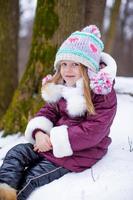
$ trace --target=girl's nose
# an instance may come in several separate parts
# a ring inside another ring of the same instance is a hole
[[[66,69],[66,71],[70,71],[72,68],[71,64],[67,64]]]

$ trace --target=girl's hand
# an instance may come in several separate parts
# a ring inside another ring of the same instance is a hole
[[[36,141],[34,145],[34,151],[40,152],[44,152],[48,151],[52,149],[52,145],[50,139],[50,137],[46,134],[40,131],[38,131],[35,136],[35,141]]]
[[[52,79],[52,75],[50,74],[47,75],[47,76],[43,78],[42,82],[42,86],[46,84],[47,82],[48,81]]]

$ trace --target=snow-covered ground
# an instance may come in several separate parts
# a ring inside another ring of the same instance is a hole
[[[133,78],[129,78],[117,77],[115,87],[117,92],[118,104],[118,108],[116,116],[113,124],[111,130],[111,136],[113,141],[110,147],[107,155],[100,161],[90,169],[80,173],[72,173],[68,174],[57,180],[47,185],[41,187],[31,194],[28,200],[38,200],[42,199],[57,200],[116,200],[133,200],[133,95]],[[20,143],[25,141],[24,137],[20,136],[20,134],[15,135],[4,138],[1,137],[2,133],[1,131],[0,136],[0,147],[2,147],[0,151],[0,164],[2,164],[2,160],[9,149],[16,144]]]

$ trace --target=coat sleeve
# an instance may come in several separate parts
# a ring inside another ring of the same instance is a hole
[[[28,141],[29,142],[33,144],[34,144],[35,140],[34,139],[35,131],[38,130],[42,130],[42,132],[44,132],[49,135],[50,133],[50,131],[60,116],[58,110],[58,105],[55,103],[46,103],[44,107],[42,107],[39,111],[35,116],[35,117],[30,120],[27,125],[25,132],[25,136]]]
[[[84,150],[89,148],[94,147],[98,144],[108,135],[110,131],[110,127],[113,121],[116,111],[116,102],[114,105],[106,107],[102,106],[103,101],[100,101],[100,98],[96,105],[97,109],[97,114],[93,116],[89,116],[80,123],[76,125],[72,126],[69,126],[63,125],[59,127],[55,127],[51,129],[50,134],[51,141],[53,146],[53,152],[56,157],[60,157],[69,156],[73,154],[73,152]]]
[[[87,120],[83,122],[76,126],[74,126],[68,127],[68,135],[72,150],[74,151],[78,151],[86,149],[93,147],[94,147],[100,143],[109,133],[111,124],[111,120],[109,119],[103,121],[97,118],[98,119],[92,119],[91,117],[91,120]],[[100,116],[99,117],[100,119]]]

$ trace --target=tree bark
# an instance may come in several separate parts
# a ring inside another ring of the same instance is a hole
[[[7,109],[8,106],[11,101],[13,94],[14,91],[17,86],[18,81],[17,78],[17,62],[18,42],[18,37],[19,17],[19,4],[18,0],[14,0],[12,1],[8,0],[4,1],[1,0],[0,3],[0,118],[1,118]]]
[[[103,22],[104,12],[106,5],[106,0],[86,0],[85,5],[86,3],[85,16],[85,24],[83,25],[93,24],[97,25],[100,29],[101,30],[102,30]]]
[[[111,54],[112,52],[113,47],[116,34],[116,31],[118,19],[120,7],[121,4],[121,0],[115,0],[115,2],[111,12],[110,23],[110,25],[106,35],[105,51]]]
[[[129,5],[131,5],[132,0],[126,0],[126,1],[123,6],[123,11],[122,16],[124,17],[119,18],[119,22],[117,26],[117,32],[114,43],[112,56],[113,55],[115,57],[118,64],[118,68],[117,73],[118,76],[127,76],[132,77],[133,75],[132,59],[133,57],[133,30],[133,17],[132,19],[133,12],[133,8]],[[132,39],[130,34],[130,39],[128,33],[132,34]],[[126,31],[127,29],[128,31],[128,32]]]

